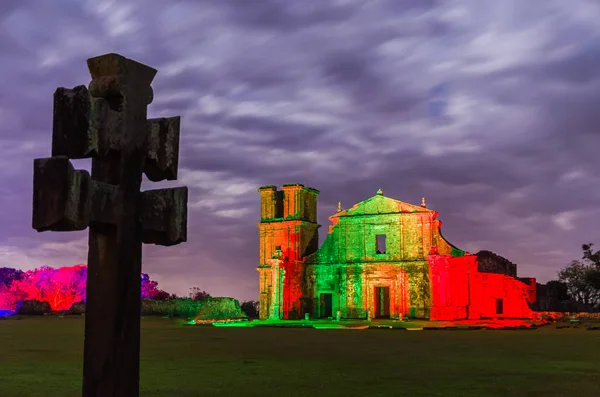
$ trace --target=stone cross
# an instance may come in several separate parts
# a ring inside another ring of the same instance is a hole
[[[33,228],[39,231],[74,231],[89,228],[89,242],[83,376],[83,397],[135,397],[139,395],[139,378],[142,242],[170,246],[187,240],[187,187],[140,191],[143,173],[153,182],[177,179],[180,117],[147,119],[147,106],[154,99],[151,84],[157,70],[117,54],[107,54],[87,60],[92,80],[88,89],[81,85],[72,89],[58,88],[54,95],[54,111],[52,145],[52,158],[34,159]],[[69,159],[91,158],[92,162],[91,175],[86,170],[75,170]]]

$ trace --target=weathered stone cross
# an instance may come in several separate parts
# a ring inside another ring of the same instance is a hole
[[[88,89],[81,85],[72,89],[58,88],[54,95],[54,113],[52,147],[52,157],[34,160],[33,226],[37,231],[68,231],[83,230],[89,226],[89,242],[83,376],[83,397],[135,397],[139,395],[139,376],[142,242],[168,246],[187,241],[187,187],[140,192],[143,172],[152,181],[177,180],[180,117],[147,119],[147,106],[154,99],[151,84],[157,70],[116,54],[107,54],[87,60],[92,80]],[[69,160],[92,157],[91,177],[86,170],[75,170]]]

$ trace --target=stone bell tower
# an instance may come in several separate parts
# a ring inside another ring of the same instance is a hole
[[[306,187],[301,184],[286,184],[279,190],[274,186],[265,186],[258,189],[261,196],[261,220],[258,224],[260,235],[260,257],[258,269],[260,276],[260,319],[290,319],[303,317],[301,301],[304,273],[304,257],[315,252],[318,248],[317,204],[318,190]]]

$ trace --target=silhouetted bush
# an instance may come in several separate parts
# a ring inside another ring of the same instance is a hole
[[[192,287],[194,288],[190,288],[190,290],[189,297],[194,300],[197,301],[201,301],[211,297],[211,295],[205,291],[200,289],[199,287]]]
[[[254,301],[250,300],[252,301],[246,301],[241,304],[241,310],[249,317],[247,318],[255,319],[259,317],[259,303],[258,301]]]
[[[86,305],[85,302],[81,301],[82,302],[75,302],[68,311],[69,316],[70,315],[80,315],[84,314],[86,309]]]
[[[52,311],[49,303],[44,301],[30,300],[26,300],[21,303],[17,309],[16,313],[22,315],[41,315],[48,314]]]

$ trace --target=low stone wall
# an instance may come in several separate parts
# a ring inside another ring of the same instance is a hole
[[[540,319],[545,318],[555,321],[566,318],[575,319],[585,319],[596,320],[600,321],[600,312],[537,312],[533,313]]]

